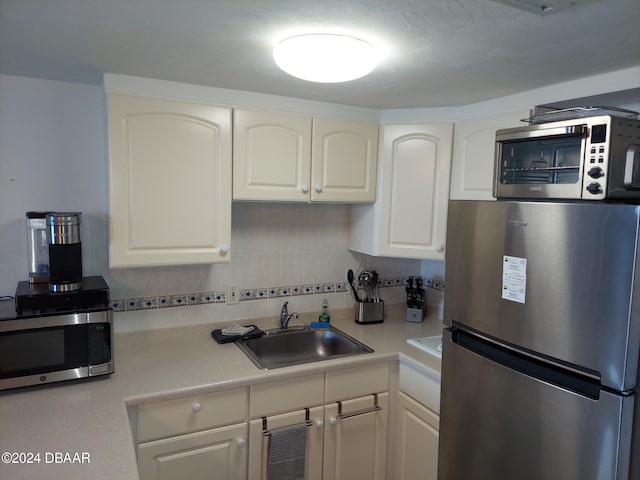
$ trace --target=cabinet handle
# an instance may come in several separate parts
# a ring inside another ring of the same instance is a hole
[[[322,193],[323,189],[321,185],[320,184],[316,184],[318,185],[315,185],[315,189],[316,193]]]
[[[301,187],[301,192],[305,194],[309,192],[309,186],[307,184],[303,184]]]
[[[220,254],[224,256],[225,255],[229,252],[230,249],[228,245],[221,245],[219,251],[220,249]]]
[[[192,409],[193,412],[196,413],[200,412],[202,409],[202,404],[198,402],[197,402],[193,404]]]
[[[441,253],[444,251],[444,247],[443,244],[439,243],[436,243],[434,247],[436,252]]]
[[[336,425],[338,423],[338,419],[334,417],[331,417],[329,421],[331,425]]]
[[[247,444],[246,439],[242,438],[239,438],[237,441],[237,446],[239,447],[243,447]]]
[[[317,420],[316,423],[316,427],[320,429],[323,428],[324,424],[325,423],[321,420]]]

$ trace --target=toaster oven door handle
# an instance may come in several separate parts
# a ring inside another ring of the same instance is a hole
[[[627,149],[625,161],[624,185],[627,190],[640,190],[640,145],[634,144]]]
[[[568,125],[570,126],[560,127],[546,128],[507,133],[496,133],[496,141],[521,140],[525,140],[529,138],[564,136],[579,136],[586,137],[588,134],[588,127],[585,125]]]

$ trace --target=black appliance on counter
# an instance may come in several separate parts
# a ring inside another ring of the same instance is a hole
[[[82,279],[80,288],[70,291],[51,292],[47,284],[36,284],[26,281],[18,283],[14,304],[7,302],[0,303],[0,390],[108,375],[114,372],[112,311],[109,305],[109,288],[102,276],[90,276]]]

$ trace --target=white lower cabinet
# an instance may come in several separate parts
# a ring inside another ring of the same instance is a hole
[[[399,370],[399,389],[395,414],[396,426],[394,448],[395,466],[393,480],[437,480],[439,433],[440,385],[439,379],[401,363]]]
[[[234,425],[138,444],[138,466],[141,480],[176,480],[180,479],[199,480],[241,480],[247,478],[247,449],[246,445],[247,431],[246,423]]]
[[[248,426],[246,421],[248,402],[246,388],[240,388],[225,391],[141,405],[137,409],[137,426],[136,430],[138,463],[140,480],[172,480],[176,479],[205,480],[239,480],[247,478],[247,444]]]
[[[325,424],[323,480],[382,480],[386,478],[387,438],[389,413],[388,408],[389,364],[376,364],[327,372],[325,387]]]
[[[314,374],[254,385],[250,386],[250,414],[249,479],[253,480],[266,479],[269,459],[269,446],[272,430],[283,427],[308,423],[305,453],[305,480],[321,480],[322,473],[324,396],[324,372]]]
[[[388,428],[388,393],[382,393],[332,404],[325,406],[325,422],[323,480],[384,480],[386,475],[387,436]]]
[[[258,419],[251,420],[249,430],[250,447],[249,460],[249,479],[266,480],[269,457],[269,444],[272,429],[307,423],[307,432],[305,454],[305,480],[322,480],[324,422],[323,418],[324,408],[320,406],[286,413]]]
[[[276,428],[307,423],[305,480],[382,480],[386,478],[387,437],[389,413],[388,404],[389,367],[386,363],[364,367],[350,368],[252,386],[250,390],[249,479],[266,479],[269,456],[269,433]]]
[[[396,437],[398,471],[394,478],[398,480],[437,480],[438,432],[439,417],[433,412],[404,393],[399,391],[397,410],[397,439]]]
[[[142,405],[136,407],[135,428],[140,480],[224,480],[235,479],[266,480],[275,429],[297,425],[306,429],[304,460],[305,480],[386,480],[387,476],[389,417],[389,364],[383,363],[317,373],[217,392]]]

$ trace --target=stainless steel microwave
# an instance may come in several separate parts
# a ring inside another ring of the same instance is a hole
[[[602,115],[499,130],[496,133],[496,144],[493,194],[497,198],[566,199],[636,201],[640,200],[640,120],[609,115]]]
[[[99,309],[32,316],[24,316],[0,321],[0,390],[106,375],[114,372],[112,313],[111,309]]]

